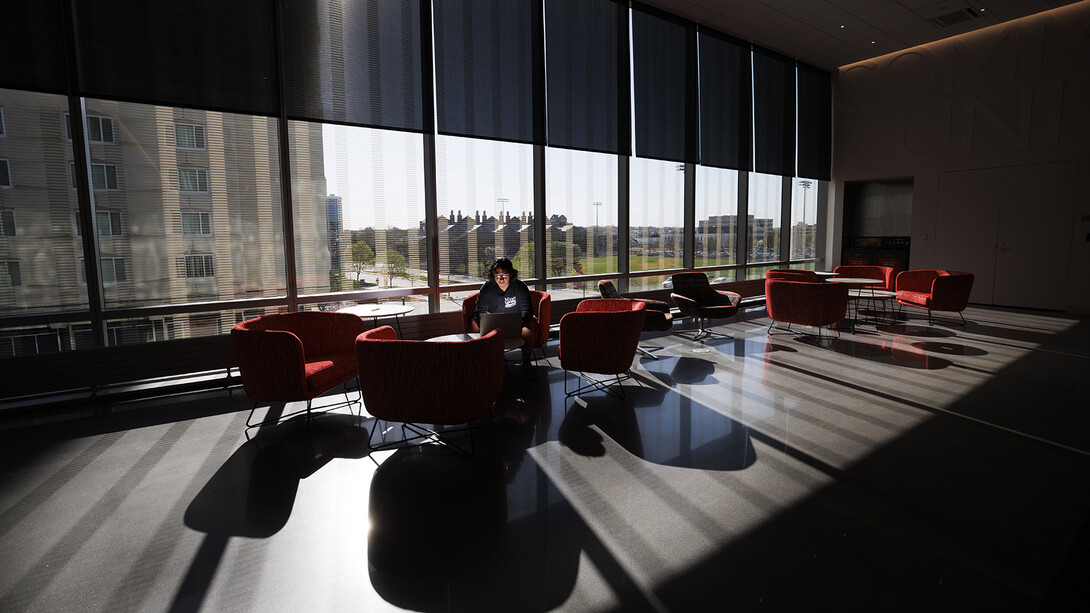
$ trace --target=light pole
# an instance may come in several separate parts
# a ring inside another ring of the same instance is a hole
[[[806,247],[806,237],[807,233],[806,226],[806,222],[807,200],[808,192],[811,187],[813,182],[809,180],[801,180],[797,183],[804,189],[803,193],[801,229],[801,234],[799,242],[801,246],[800,251],[798,255],[799,259],[805,257]]]
[[[599,213],[600,209],[603,204],[601,201],[595,201],[591,203],[594,208],[595,206],[595,212],[594,241],[594,249],[592,255],[596,257],[598,249],[598,240],[600,231],[599,218]]]

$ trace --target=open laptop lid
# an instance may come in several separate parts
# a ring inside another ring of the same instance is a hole
[[[522,323],[521,314],[513,312],[511,313],[485,313],[480,315],[480,325],[481,335],[483,336],[496,329],[501,329],[504,334],[505,340],[516,340],[521,339]]]

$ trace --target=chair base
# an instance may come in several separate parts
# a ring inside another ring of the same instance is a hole
[[[488,413],[489,423],[485,426],[475,427],[468,422],[464,426],[453,429],[447,429],[440,432],[416,423],[404,422],[400,425],[404,434],[401,439],[388,443],[374,443],[375,433],[379,430],[378,425],[382,421],[377,418],[368,438],[369,450],[378,451],[423,445],[431,442],[448,447],[464,456],[472,456],[474,452],[473,431],[488,427],[494,424],[494,418],[490,409]],[[443,435],[456,434],[464,432],[469,432],[469,446],[468,450],[443,437]],[[412,432],[413,436],[404,437],[405,430]]]
[[[327,407],[323,407],[320,411],[312,411],[313,398],[306,401],[306,408],[251,424],[255,412],[260,404],[258,400],[254,402],[246,421],[246,430],[267,425],[273,425],[285,420],[304,414],[309,421],[315,413],[326,413],[344,407],[349,407],[351,413],[351,406],[355,404],[361,404],[358,416],[362,418],[362,394],[359,389],[358,382],[355,388],[349,388],[347,381],[344,385],[345,401],[336,403]],[[349,391],[357,391],[357,397],[354,401],[349,396]]]
[[[952,319],[944,318],[940,321],[950,324],[948,325],[960,326],[963,330],[967,328],[967,323],[961,311],[956,312],[960,319],[960,323]],[[933,315],[933,310],[929,309],[924,309],[927,314],[928,326],[934,326],[937,320]],[[903,311],[904,303],[898,303],[897,317],[900,318]],[[919,309],[924,307],[915,307]]]
[[[650,358],[658,360],[660,358],[655,354],[650,350],[661,350],[663,347],[647,347],[640,345],[637,346],[637,351],[642,354]]]
[[[825,326],[814,326],[817,330],[817,334],[800,333],[809,336],[816,336],[818,344],[823,340],[827,339],[831,340],[832,338],[831,334],[822,335],[822,331],[825,329]],[[772,320],[766,332],[767,336],[773,336],[772,331],[776,322]],[[786,331],[796,335],[796,333],[790,329],[792,324],[788,323]],[[837,332],[837,338],[841,337],[839,328],[830,328]],[[777,328],[781,330],[783,328]]]
[[[715,337],[731,340],[734,339],[733,335],[712,331],[706,327],[706,319],[701,317],[697,317],[698,323],[698,330],[695,335],[689,336],[690,331],[677,331],[673,333],[695,342],[703,342],[704,339]]]
[[[570,397],[594,390],[602,391],[609,395],[621,399],[625,398],[622,382],[633,378],[630,372],[626,372],[618,375],[614,375],[614,382],[609,382],[595,378],[584,372],[571,371],[564,370],[564,383],[565,397]],[[568,376],[569,372],[573,373],[576,378],[584,382],[575,389],[570,391],[568,388]]]

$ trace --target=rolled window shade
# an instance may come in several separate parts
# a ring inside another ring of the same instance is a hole
[[[754,151],[754,168],[755,172],[787,176],[793,176],[795,171],[795,79],[794,61],[769,51],[753,48]]]
[[[0,88],[32,90],[64,94],[67,89],[64,53],[66,46],[64,35],[64,14],[59,0],[38,0],[33,2],[6,2],[3,12],[4,33],[0,37],[0,58],[5,58],[0,64]]]
[[[277,114],[279,106],[275,54],[274,4],[267,0],[171,0],[167,2],[149,2],[145,0],[101,0],[73,3],[80,61],[81,94],[92,97],[266,115]]]
[[[614,0],[545,0],[548,145],[553,146],[616,154],[621,151],[621,133],[629,130],[627,112],[622,113],[621,97],[622,83],[627,94],[628,74],[620,74],[620,52],[627,54],[627,35],[621,40],[623,25],[627,24],[627,11]],[[624,103],[628,105],[628,96],[624,94]]]
[[[695,89],[695,83],[689,82],[695,73],[695,56],[690,63],[689,42],[691,33],[695,44],[695,25],[676,19],[668,18],[666,13],[636,4],[632,12],[633,85],[635,113],[635,154],[640,157],[682,162],[695,162],[698,154],[690,141],[689,129],[696,120],[691,89]]]
[[[280,0],[282,5],[285,88],[285,100],[288,116],[293,119],[328,121],[372,127],[422,131],[424,110],[421,73],[421,18],[418,0],[373,0],[366,2],[353,2],[349,0]]]
[[[831,137],[832,129],[831,106],[831,75],[827,72],[799,63],[797,71],[798,95],[798,147],[797,176],[822,180],[831,180]]]
[[[486,138],[527,143],[534,142],[533,99],[533,2],[526,0],[434,0],[435,77],[438,130],[440,134]]]
[[[700,163],[704,165],[741,170],[752,170],[752,93],[749,45],[714,33],[709,33],[702,30],[699,35]]]

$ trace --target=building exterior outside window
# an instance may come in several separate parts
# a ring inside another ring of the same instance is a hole
[[[113,118],[88,115],[86,124],[87,128],[87,140],[92,143],[115,143],[114,137]],[[70,141],[72,139],[70,115],[66,113],[65,116],[66,138]]]
[[[14,210],[0,210],[0,238],[13,238],[17,236],[17,231],[16,227],[15,214]]]
[[[200,125],[180,123],[175,123],[175,147],[182,149],[206,149],[204,126]]]
[[[111,284],[128,281],[129,280],[126,273],[127,267],[125,259],[116,257],[104,257],[100,259],[100,270],[103,284]],[[81,283],[86,283],[84,263],[84,259],[80,257],[79,262],[77,275]]]
[[[184,168],[180,167],[177,169],[178,177],[178,190],[181,192],[188,192],[205,193],[209,191],[208,172],[206,169],[192,168]]]
[[[11,260],[0,261],[0,287],[13,288],[23,287],[21,266],[19,261]]]
[[[181,211],[182,230],[183,234],[188,235],[210,236],[212,233],[212,224],[211,213],[205,212],[199,212]]]
[[[196,278],[211,277],[215,276],[214,260],[212,254],[188,254],[184,256],[185,268],[185,276],[188,278]]]

